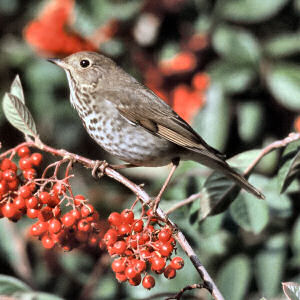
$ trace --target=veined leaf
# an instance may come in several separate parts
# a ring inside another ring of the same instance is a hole
[[[29,135],[35,137],[37,136],[37,132],[35,123],[31,114],[28,109],[21,100],[14,95],[10,93],[6,93],[3,100],[3,110],[6,117],[11,124],[26,135]]]
[[[278,178],[278,183],[279,189],[281,193],[284,192],[291,183],[300,172],[300,141],[296,141],[294,142],[289,144],[285,149],[282,155],[281,160],[281,166],[279,170],[277,178]]]
[[[300,285],[298,283],[292,282],[285,282],[283,283],[282,284],[284,293],[287,297],[290,300],[300,300]]]
[[[16,76],[11,85],[10,91],[10,95],[11,94],[15,96],[24,104],[25,104],[25,99],[21,82],[19,75],[16,75]]]

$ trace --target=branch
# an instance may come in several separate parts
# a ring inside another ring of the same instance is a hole
[[[166,211],[166,215],[168,215],[175,211],[177,209],[188,204],[193,202],[197,199],[200,198],[202,193],[200,192],[198,193],[192,194],[192,195],[185,199],[179,202],[172,207],[168,210]]]
[[[196,255],[190,244],[189,244],[184,235],[180,230],[175,223],[170,220],[166,214],[158,207],[156,211],[157,216],[166,222],[169,226],[173,228],[174,236],[193,264],[203,281],[203,287],[209,291],[215,300],[224,300],[224,298],[211,277]],[[22,146],[34,147],[57,156],[68,158],[73,162],[79,163],[89,169],[94,169],[99,166],[99,161],[91,160],[73,153],[71,153],[63,149],[56,149],[44,144],[38,139],[34,140],[29,140],[6,152],[0,155],[0,159],[8,155],[16,152]],[[102,173],[126,186],[129,189],[145,204],[149,205],[152,201],[151,197],[138,185],[134,183],[107,165],[107,163],[103,162],[99,169]]]
[[[189,290],[198,289],[207,288],[202,284],[191,284],[193,285],[189,285],[185,287],[179,292],[175,295],[166,299],[166,300],[170,300],[174,299],[176,300],[180,300],[184,292]]]

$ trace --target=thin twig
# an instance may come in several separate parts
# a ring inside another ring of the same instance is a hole
[[[175,299],[176,300],[180,300],[184,292],[189,290],[198,289],[207,288],[202,284],[191,284],[193,285],[189,285],[185,287],[179,292],[175,295],[168,298],[165,300],[171,300]]]
[[[300,133],[294,133],[294,132],[287,135],[289,136],[281,140],[276,141],[267,146],[263,149],[262,150],[255,160],[250,164],[244,172],[244,175],[247,175],[251,173],[255,166],[259,163],[262,158],[271,152],[275,150],[286,146],[290,143],[296,141],[300,139]]]
[[[202,193],[200,192],[198,193],[192,194],[192,195],[185,199],[179,202],[173,206],[168,210],[165,212],[167,216],[173,212],[177,209],[188,204],[193,202],[199,198],[201,197]]]

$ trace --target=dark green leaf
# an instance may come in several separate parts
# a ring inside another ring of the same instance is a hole
[[[255,258],[255,262],[256,280],[258,286],[261,293],[267,297],[273,297],[277,295],[280,287],[280,283],[282,279],[285,262],[286,253],[287,239],[285,235],[280,234],[270,239],[266,244],[263,250],[260,251]]]
[[[204,184],[202,191],[202,195],[200,201],[200,206],[198,216],[199,221],[203,221],[207,216],[214,215],[225,211],[236,197],[240,191],[240,187],[233,183],[233,181],[229,179],[224,175],[218,172],[213,172],[207,179]],[[257,156],[260,150],[253,150],[251,151],[243,152],[233,157],[228,161],[230,165],[234,167],[238,166],[240,170],[244,170]]]
[[[209,68],[208,72],[212,78],[212,82],[215,82],[221,86],[225,92],[230,93],[236,93],[244,91],[248,87],[255,76],[255,72],[251,68],[242,66],[229,62],[224,61],[220,60],[212,64]]]
[[[15,96],[25,105],[25,100],[22,86],[21,81],[19,75],[16,75],[15,79],[14,80],[11,85],[10,91],[10,95],[11,94]]]
[[[241,103],[238,108],[238,128],[240,137],[246,142],[253,142],[255,139],[261,132],[263,128],[263,113],[261,104],[258,102],[244,102],[246,103]]]
[[[6,93],[3,100],[3,109],[6,117],[11,124],[26,135],[29,135],[35,137],[37,136],[36,126],[31,114],[26,106],[15,96],[9,93]]]
[[[234,257],[230,260],[226,262],[226,263],[221,269],[217,277],[217,284],[221,291],[225,299],[236,300],[240,300],[245,299],[246,293],[247,292],[251,277],[251,269],[250,260],[246,256],[240,255]]]
[[[249,32],[243,29],[222,24],[216,30],[213,35],[213,46],[217,53],[225,58],[235,64],[257,64],[260,57],[260,48],[258,43],[254,36]]]
[[[289,0],[263,0],[265,1],[257,0],[226,0],[222,2],[221,10],[221,14],[228,20],[241,22],[248,23],[254,23],[267,20],[276,14]]]
[[[0,275],[0,295],[8,295],[6,296],[12,295],[18,292],[24,292],[29,291],[32,289],[30,287],[20,280],[13,277],[4,275]]]
[[[276,65],[270,66],[266,68],[266,81],[269,89],[275,99],[283,106],[289,109],[298,111],[300,108],[300,67],[296,65],[289,64],[285,64],[281,63]]]
[[[207,99],[206,104],[202,110],[197,115],[194,120],[194,127],[206,141],[207,143],[220,150],[224,148],[226,143],[229,131],[230,120],[229,107],[230,106],[225,96],[221,87],[216,84],[212,84],[209,89],[207,95]]]
[[[300,300],[300,285],[298,283],[294,282],[283,282],[282,284],[284,293],[287,297],[290,300]]]
[[[264,49],[267,55],[277,58],[296,54],[300,52],[300,38],[299,33],[285,33],[283,34],[275,37],[268,41],[264,44]]]
[[[280,192],[284,192],[294,179],[299,175],[300,169],[300,141],[296,141],[294,142],[289,144],[285,149],[282,155],[281,160],[281,166],[278,172],[278,184],[279,190]]]
[[[269,219],[269,214],[267,205],[266,201],[260,200],[254,197],[248,193],[243,193],[245,194],[239,196],[230,207],[230,212],[234,221],[244,229],[244,230],[253,232],[253,233],[257,234],[261,232],[267,224]]]

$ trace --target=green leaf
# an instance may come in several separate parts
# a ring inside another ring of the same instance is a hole
[[[282,285],[284,293],[287,297],[290,300],[300,300],[300,285],[298,283],[294,282],[283,282]]]
[[[20,300],[64,300],[64,299],[55,295],[47,293],[41,292],[23,292],[17,294],[17,299]]]
[[[222,16],[228,20],[235,21],[235,22],[254,23],[264,21],[270,18],[276,14],[289,0],[263,0],[265,1],[257,0],[226,0],[222,2],[220,9]]]
[[[7,219],[0,219],[0,233],[1,239],[0,248],[2,255],[4,255],[7,263],[11,265],[17,275],[22,278],[30,278],[32,275],[30,271],[29,261],[22,255],[26,250],[26,244],[24,238],[21,234],[20,230],[17,228],[15,223],[13,223]],[[17,248],[16,244],[20,244]],[[19,223],[22,223],[21,219]]]
[[[300,109],[300,67],[296,65],[284,63],[280,63],[282,64],[273,65],[266,68],[266,79],[267,85],[274,98],[283,106],[289,109],[297,111]]]
[[[285,149],[281,157],[281,166],[278,172],[278,187],[280,192],[283,193],[295,178],[299,175],[300,169],[300,141],[296,141],[294,142],[289,144]]]
[[[31,289],[28,285],[18,279],[17,279],[13,277],[4,275],[0,275],[0,295],[5,295],[7,296],[12,295],[18,292],[23,292],[30,291]]]
[[[256,271],[255,275],[257,284],[261,293],[267,297],[273,297],[277,295],[279,291],[280,283],[282,279],[285,265],[286,253],[287,239],[285,235],[280,234],[271,238],[266,244],[263,250],[260,251],[255,258],[255,266],[254,270]]]
[[[245,30],[235,27],[222,24],[214,32],[212,40],[213,46],[216,52],[220,55],[224,57],[229,61],[235,64],[256,64],[258,67],[258,63],[260,56],[260,48],[258,43],[254,36],[249,32]]]
[[[264,50],[266,54],[275,58],[285,57],[287,56],[296,54],[300,52],[300,39],[299,32],[295,33],[285,33],[279,36],[274,37],[268,41],[264,44]]]
[[[219,84],[225,92],[230,93],[238,93],[244,91],[251,83],[255,76],[255,72],[250,68],[246,67],[222,60],[219,60],[210,65],[208,72],[212,78],[212,82]]]
[[[238,255],[227,261],[225,265],[221,269],[217,277],[217,285],[220,289],[225,299],[236,300],[240,300],[245,299],[246,293],[247,292],[251,277],[251,267],[250,260],[246,256],[242,255]]]
[[[15,79],[14,80],[11,85],[10,91],[10,95],[11,94],[15,96],[25,105],[25,99],[21,82],[19,75],[16,75]]]
[[[255,198],[247,193],[239,196],[230,207],[230,212],[233,220],[245,230],[250,231],[256,234],[260,233],[264,229],[267,224],[269,220],[269,216],[268,209],[266,201],[260,200]]]
[[[233,183],[233,181],[229,179],[224,175],[219,172],[213,172],[206,180],[203,186],[202,193],[200,201],[200,205],[198,213],[198,217],[199,221],[203,221],[207,216],[214,215],[225,211],[234,200],[238,194],[241,188],[237,185]],[[233,167],[238,167],[243,170],[256,158],[260,150],[251,150],[239,154],[235,156],[228,160],[229,164]],[[194,206],[191,207],[195,210]]]
[[[15,96],[9,93],[6,93],[3,100],[3,107],[4,113],[9,122],[16,128],[22,132],[26,135],[29,135],[35,137],[37,136],[37,132],[35,123],[31,114],[28,109],[21,100],[20,100]]]
[[[240,104],[238,108],[238,128],[239,134],[243,141],[250,143],[254,141],[258,136],[261,132],[263,128],[263,112],[262,108],[261,103],[257,102],[246,102]]]
[[[229,132],[230,120],[230,116],[229,111],[230,105],[225,97],[222,89],[219,85],[215,84],[211,84],[207,94],[207,100],[205,105],[203,109],[199,111],[197,115],[194,120],[194,128],[197,130],[207,143],[220,150],[224,149],[227,139]]]

